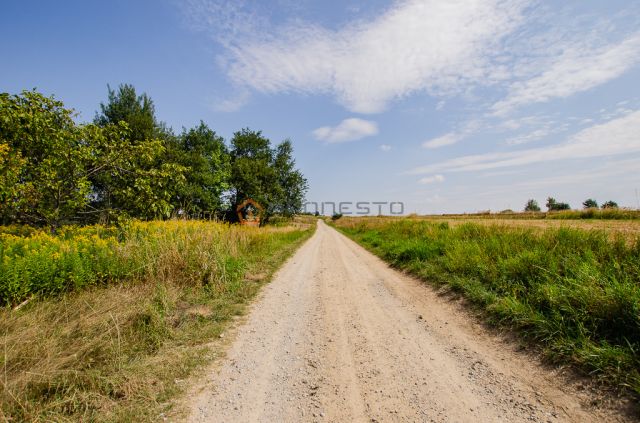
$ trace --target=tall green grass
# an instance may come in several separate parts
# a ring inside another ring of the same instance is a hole
[[[195,221],[135,223],[121,231],[97,226],[65,228],[54,236],[35,230],[11,227],[1,234],[3,264],[0,268],[0,290],[5,307],[0,309],[0,421],[39,421],[74,422],[78,421],[129,422],[162,421],[163,413],[176,413],[173,400],[184,391],[184,381],[199,367],[216,357],[221,337],[233,317],[242,313],[245,306],[279,266],[312,232],[311,227],[256,228]],[[17,308],[24,298],[31,301]]]
[[[626,239],[613,239],[605,232],[563,228],[536,231],[525,228],[480,225],[468,223],[450,227],[446,222],[438,223],[415,220],[344,219],[335,223],[342,231],[393,265],[428,281],[451,287],[476,304],[484,308],[493,321],[517,328],[523,336],[543,346],[546,356],[558,362],[570,362],[592,374],[640,393],[640,240],[631,243]]]
[[[158,221],[154,222],[135,222],[123,229],[106,228],[99,225],[83,227],[71,226],[63,228],[54,235],[44,231],[18,227],[0,228],[0,305],[15,305],[33,296],[43,297],[97,285],[142,278],[161,278],[168,268],[167,264],[180,263],[170,269],[173,273],[178,267],[189,282],[200,283],[199,278],[205,279],[233,272],[236,267],[241,268],[247,248],[255,247],[274,238],[288,236],[271,230],[234,226],[220,223],[197,221]]]

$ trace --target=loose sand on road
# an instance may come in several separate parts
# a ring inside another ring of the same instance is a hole
[[[390,268],[383,262],[335,230],[320,222],[316,234],[286,263],[256,301],[244,324],[238,328],[225,359],[206,373],[204,385],[191,397],[189,422],[283,422],[314,421],[352,422],[392,421],[423,422],[473,422],[522,421],[557,422],[624,421],[623,417],[608,408],[593,406],[595,396],[588,390],[576,390],[576,383],[567,384],[567,377],[541,365],[526,352],[518,351],[517,343],[503,339],[480,324],[458,303],[440,295],[431,288]]]

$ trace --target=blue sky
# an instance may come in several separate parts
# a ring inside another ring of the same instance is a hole
[[[7,0],[0,7],[0,90],[13,93],[32,88],[54,95],[79,112],[81,120],[91,120],[106,95],[106,84],[130,83],[153,97],[159,118],[177,130],[194,125],[201,119],[227,139],[242,126],[262,130],[272,141],[293,140],[298,165],[310,181],[310,201],[401,201],[407,212],[431,213],[521,209],[529,197],[542,203],[549,195],[578,208],[584,199],[615,200],[622,206],[639,207],[640,170],[640,3],[633,1],[428,0],[386,1],[331,1],[283,0],[263,1],[175,0],[51,1]]]

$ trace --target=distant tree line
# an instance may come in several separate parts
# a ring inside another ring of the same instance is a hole
[[[172,216],[212,213],[218,217],[233,221],[236,206],[250,196],[264,207],[264,221],[274,214],[289,216],[301,211],[308,182],[295,165],[292,143],[287,139],[274,146],[260,131],[243,129],[235,133],[228,144],[203,122],[178,134],[156,118],[153,100],[146,94],[138,95],[133,85],[123,84],[116,90],[109,88],[107,102],[101,104],[93,122],[80,124],[75,121],[75,112],[53,97],[47,97],[33,90],[14,95],[0,92],[0,224],[23,223],[54,228],[67,223],[117,223],[132,218],[145,219],[168,218]]]
[[[554,197],[548,197],[546,204],[548,211],[554,211],[571,210],[570,204],[562,202],[558,202]],[[524,212],[539,212],[542,210],[535,199],[529,199],[525,205]],[[585,209],[598,209],[598,204],[595,199],[590,199],[585,200],[582,204]],[[608,201],[603,203],[601,207],[603,209],[613,209],[618,208],[618,204],[614,201]]]

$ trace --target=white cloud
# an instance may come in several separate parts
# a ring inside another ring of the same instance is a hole
[[[391,146],[386,144],[383,144],[379,146],[380,150],[387,152],[391,150],[392,148]]]
[[[461,129],[423,142],[422,144],[423,148],[432,149],[438,148],[454,144],[471,135],[486,125],[486,123],[477,119],[472,119],[465,123]]]
[[[519,135],[509,139],[506,142],[507,145],[519,145],[528,143],[539,140],[546,137],[552,133],[551,129],[547,127],[543,127],[532,131],[525,134]]]
[[[350,118],[344,120],[335,127],[326,126],[318,128],[313,131],[313,134],[316,139],[330,143],[338,143],[352,141],[366,137],[375,135],[379,132],[377,124],[375,122],[356,118]]]
[[[520,106],[535,103],[545,102],[555,98],[564,98],[580,92],[586,91],[620,76],[634,65],[640,61],[640,33],[636,33],[621,42],[598,47],[594,47],[585,42],[566,46],[563,52],[547,67],[539,74],[527,80],[514,82],[510,85],[507,97],[492,106],[492,111],[497,115],[503,115]]]
[[[227,49],[222,62],[229,78],[235,83],[265,93],[295,92],[334,95],[348,110],[364,113],[382,112],[390,101],[421,91],[436,94],[464,92],[467,87],[479,84],[487,85],[505,77],[504,67],[491,60],[501,40],[520,24],[522,11],[529,0],[447,0],[399,0],[379,17],[369,22],[357,20],[337,30],[330,30],[314,24],[297,20],[262,31],[247,34],[246,23],[241,19],[244,15],[234,8],[228,13],[240,29],[230,31],[236,38],[221,35]],[[207,7],[200,6],[189,14],[209,13]],[[224,15],[217,6],[209,11]]]
[[[428,177],[421,178],[418,182],[421,184],[428,184],[444,182],[445,178],[442,174],[437,174],[432,176]]]
[[[232,96],[225,99],[218,100],[211,104],[212,110],[220,112],[233,112],[237,111],[243,107],[249,100],[250,94],[246,89],[242,89]]]
[[[419,92],[440,97],[462,94],[471,96],[474,88],[491,86],[506,89],[506,97],[490,106],[493,114],[505,114],[520,106],[567,97],[605,83],[620,76],[640,61],[640,32],[622,34],[614,22],[605,18],[573,15],[555,19],[555,14],[533,7],[537,0],[396,0],[375,18],[372,13],[348,18],[352,20],[334,29],[304,20],[303,6],[291,8],[296,2],[278,0],[268,6],[256,0],[185,0],[182,7],[192,28],[209,31],[224,48],[217,61],[233,84],[263,93],[293,93],[330,95],[352,112],[375,113],[383,111],[390,102]],[[435,110],[441,110],[445,103],[440,98]],[[579,23],[568,25],[567,18]],[[631,17],[637,12],[626,10]]]
[[[442,147],[454,144],[461,140],[463,138],[459,134],[455,133],[448,133],[448,134],[428,140],[422,143],[422,147],[429,149],[433,149]]]
[[[520,166],[542,162],[583,158],[603,157],[640,152],[640,111],[636,111],[623,117],[583,129],[563,143],[550,146],[510,152],[501,152],[464,156],[452,159],[439,163],[416,168],[408,172],[412,174],[426,174],[447,171],[455,172],[460,171],[473,171]]]

